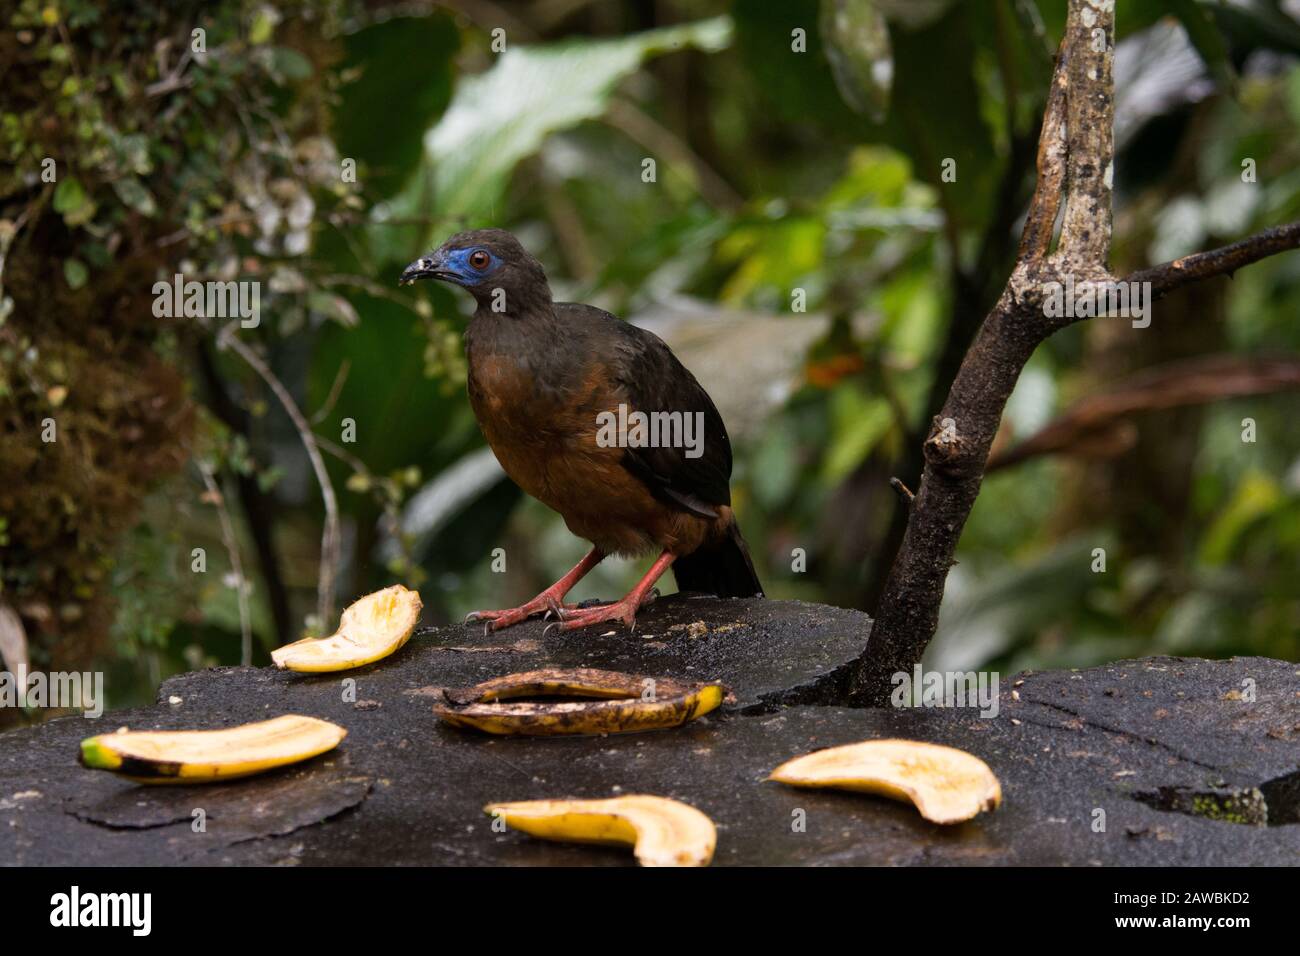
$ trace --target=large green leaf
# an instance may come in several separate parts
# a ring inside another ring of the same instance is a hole
[[[736,0],[733,10],[736,26],[736,43],[745,66],[755,79],[765,107],[770,107],[778,119],[803,124],[816,121],[824,131],[841,136],[859,131],[862,125],[848,108],[838,90],[822,28],[818,0],[783,0],[777,4],[769,0]]]
[[[335,119],[335,131],[341,155],[364,164],[366,190],[375,196],[389,196],[406,183],[421,157],[424,132],[446,108],[451,99],[452,61],[459,47],[459,34],[449,15],[416,18],[398,17],[366,27],[346,37],[346,60],[341,71],[345,78]]]
[[[539,148],[549,134],[601,116],[617,84],[640,67],[648,57],[692,46],[712,53],[726,47],[732,39],[730,18],[720,17],[615,39],[568,41],[547,45],[510,47],[490,70],[460,82],[450,107],[425,139],[425,161],[431,168],[437,213],[443,216],[486,217],[502,197],[514,165]]]
[[[1001,163],[984,120],[976,74],[976,50],[971,41],[973,13],[959,5],[940,20],[914,31],[894,22],[890,28],[895,67],[888,125],[890,141],[909,154],[917,177],[933,185],[945,195],[945,204],[961,226],[981,224],[987,216]],[[956,181],[944,182],[942,174],[946,160],[952,160]]]
[[[446,466],[479,443],[478,433],[462,394],[445,392],[425,374],[422,348],[424,337],[418,318],[393,300],[357,295],[353,304],[363,319],[352,328],[330,322],[320,327],[312,360],[311,407],[323,407],[341,369],[346,363],[349,373],[338,392],[332,413],[319,424],[319,433],[337,443],[343,443],[342,420],[346,418],[355,422],[355,441],[346,447],[375,473],[382,475],[413,464],[430,474]],[[330,466],[340,487],[349,469],[331,459]],[[356,500],[350,495],[343,497],[344,508],[349,511]]]

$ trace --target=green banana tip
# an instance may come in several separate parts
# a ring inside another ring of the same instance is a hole
[[[82,741],[79,755],[80,763],[86,767],[96,769],[117,769],[121,764],[121,759],[115,752],[103,745],[99,737],[91,737]]]

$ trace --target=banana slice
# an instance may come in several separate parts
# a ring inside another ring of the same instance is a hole
[[[871,793],[913,803],[924,818],[937,824],[950,824],[964,821],[999,805],[1001,797],[1000,783],[984,761],[966,752],[950,747],[908,740],[888,739],[868,741],[825,749],[792,759],[776,769],[768,779],[795,786],[836,788]]]
[[[484,807],[485,813],[502,817],[508,826],[537,837],[550,840],[631,846],[641,866],[708,866],[716,845],[716,830],[710,818],[693,807],[675,800],[651,795],[628,795],[608,799],[580,800],[546,800],[490,804]]]
[[[728,694],[720,683],[693,683],[664,678],[652,678],[593,669],[548,669],[506,675],[463,690],[441,689],[433,712],[450,724],[499,735],[560,735],[626,733],[680,726],[717,708]],[[525,697],[583,697],[596,699],[580,701],[524,701]]]
[[[330,637],[303,639],[274,650],[270,656],[277,667],[300,672],[332,672],[359,667],[387,657],[402,647],[410,637],[417,623],[422,604],[419,594],[400,585],[395,585],[362,597],[343,611],[338,631]]]
[[[197,783],[235,779],[311,758],[335,748],[348,731],[327,721],[301,715],[290,715],[222,730],[121,732],[88,738],[81,743],[81,761],[86,767],[114,771],[137,782],[150,784]]]

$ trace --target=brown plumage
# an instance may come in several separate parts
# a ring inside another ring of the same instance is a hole
[[[466,334],[469,400],[486,439],[505,471],[521,488],[560,514],[571,532],[592,542],[592,552],[564,578],[520,608],[471,614],[497,629],[549,610],[559,616],[565,629],[618,619],[633,627],[636,611],[659,576],[672,565],[680,588],[734,597],[763,594],[730,505],[731,449],[724,425],[708,395],[659,338],[590,306],[553,302],[543,269],[508,232],[483,230],[455,235],[435,252],[407,267],[403,281],[432,277],[463,286],[475,296],[479,306]],[[620,603],[581,610],[562,604],[565,593],[607,554],[636,555],[654,551],[661,553],[648,574]],[[602,442],[601,413],[618,415],[667,412],[704,426],[698,447],[652,447]]]

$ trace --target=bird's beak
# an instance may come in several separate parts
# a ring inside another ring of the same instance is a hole
[[[436,253],[431,256],[418,259],[408,265],[401,274],[398,285],[407,285],[421,279],[432,278],[442,280],[452,280],[456,278],[454,274],[442,268],[442,257]]]

